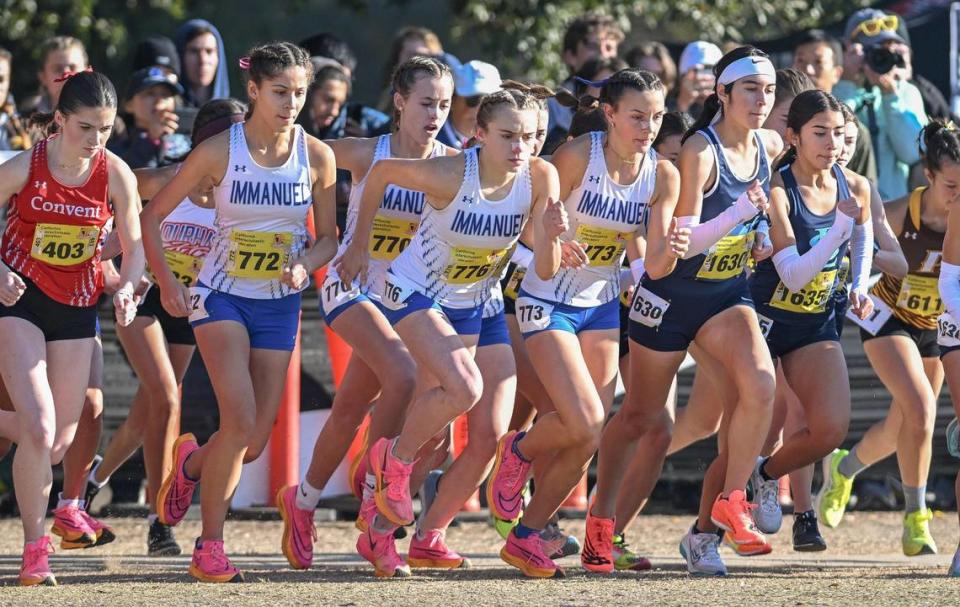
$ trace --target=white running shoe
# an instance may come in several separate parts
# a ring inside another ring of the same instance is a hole
[[[721,537],[715,533],[694,533],[692,526],[691,528],[681,541],[679,548],[681,554],[686,560],[688,572],[694,575],[705,576],[724,576],[728,573],[725,565],[719,554],[718,548]]]
[[[756,508],[753,513],[755,524],[760,531],[767,534],[774,534],[778,532],[782,524],[782,511],[779,499],[779,484],[777,480],[764,480],[759,469],[766,458],[758,457],[756,465],[749,482],[752,492],[752,501]]]

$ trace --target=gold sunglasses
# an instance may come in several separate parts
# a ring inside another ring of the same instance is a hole
[[[884,31],[896,31],[899,26],[899,17],[896,15],[887,15],[885,16],[866,20],[860,23],[852,33],[850,37],[855,38],[861,32],[870,37],[876,36]]]

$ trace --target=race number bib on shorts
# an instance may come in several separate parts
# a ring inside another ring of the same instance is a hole
[[[526,333],[543,330],[549,326],[554,306],[540,300],[525,296],[517,298],[515,306],[516,316],[521,332]]]
[[[710,249],[696,277],[700,279],[711,280],[725,280],[739,276],[747,265],[756,232],[749,232],[741,235],[729,235],[722,238]]]
[[[35,228],[31,251],[31,257],[47,264],[57,266],[70,266],[85,262],[92,258],[96,252],[100,234],[100,228],[93,226],[80,226],[40,223]]]
[[[634,291],[634,295],[630,310],[629,316],[630,320],[651,328],[656,328],[661,324],[663,317],[670,305],[667,301],[656,295],[645,288],[641,285],[637,285]]]
[[[413,293],[413,289],[399,284],[389,276],[385,280],[382,294],[381,303],[383,306],[391,310],[396,311],[403,309],[407,304],[406,302]]]
[[[934,276],[921,276],[908,273],[901,283],[901,287],[896,302],[897,307],[924,317],[931,317],[940,315],[944,310],[944,306],[939,294],[938,277]]]
[[[280,278],[284,265],[288,262],[292,241],[292,234],[288,232],[268,232],[235,230],[231,232],[227,265],[227,273],[231,276],[238,278],[268,280]]]
[[[211,292],[210,288],[199,286],[194,286],[190,288],[190,295],[189,299],[190,305],[190,312],[188,318],[188,322],[196,322],[208,318],[209,314],[206,309],[205,304]]]
[[[400,218],[396,218],[378,214],[374,219],[372,227],[368,249],[372,259],[391,261],[397,257],[410,243],[419,225],[419,221]]]
[[[960,346],[960,323],[948,312],[944,312],[938,319],[938,336],[937,341],[938,345],[947,348]]]
[[[837,270],[820,271],[805,287],[795,292],[788,289],[781,280],[768,303],[772,307],[795,313],[806,314],[823,313],[826,309],[827,303],[830,301],[836,285]]]
[[[759,324],[763,338],[767,339],[774,323],[772,319],[758,313],[757,313]]]
[[[620,263],[629,233],[581,224],[576,229],[575,240],[583,246],[590,266],[607,267]]]
[[[324,313],[328,314],[344,304],[347,303],[360,296],[361,292],[359,286],[353,285],[346,285],[337,278],[333,277],[327,277],[321,286],[320,291],[320,295],[321,303]]]
[[[854,323],[868,333],[875,336],[892,315],[893,311],[885,302],[871,293],[870,297],[873,302],[874,306],[873,312],[865,319],[861,319],[853,312],[852,308],[848,308],[845,316]]]
[[[498,269],[502,268],[501,263],[506,258],[507,249],[497,249],[466,247],[456,247],[451,250],[449,262],[442,274],[448,284],[472,284],[484,279],[493,274]]]

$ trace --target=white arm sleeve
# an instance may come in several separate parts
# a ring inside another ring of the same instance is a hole
[[[945,262],[941,262],[938,285],[941,298],[948,312],[956,318],[960,318],[960,265],[956,265]]]
[[[839,211],[836,214],[834,223],[824,236],[801,257],[795,245],[786,248],[774,255],[772,260],[784,285],[792,291],[799,291],[811,281],[845,240],[849,238],[853,227],[854,220]]]
[[[521,243],[518,243],[516,248],[511,258],[511,262],[512,262],[519,266],[526,268],[530,267],[534,256],[533,251],[531,250]]]
[[[854,225],[850,251],[852,285],[851,290],[855,293],[866,296],[871,269],[874,245],[872,221],[868,221],[863,224]]]
[[[633,280],[633,284],[639,284],[640,280],[645,272],[645,264],[643,258],[638,258],[630,263],[630,271],[632,275]]]
[[[732,230],[737,225],[757,215],[759,210],[744,193],[729,207],[712,219],[702,224],[699,223],[699,217],[691,216],[677,217],[678,227],[682,228],[686,227],[691,230],[689,248],[683,259],[689,259],[706,251]]]

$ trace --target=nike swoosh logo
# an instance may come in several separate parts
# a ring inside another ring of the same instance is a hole
[[[306,497],[307,495],[306,491],[304,490],[302,486],[300,488],[300,492],[302,496]]]

